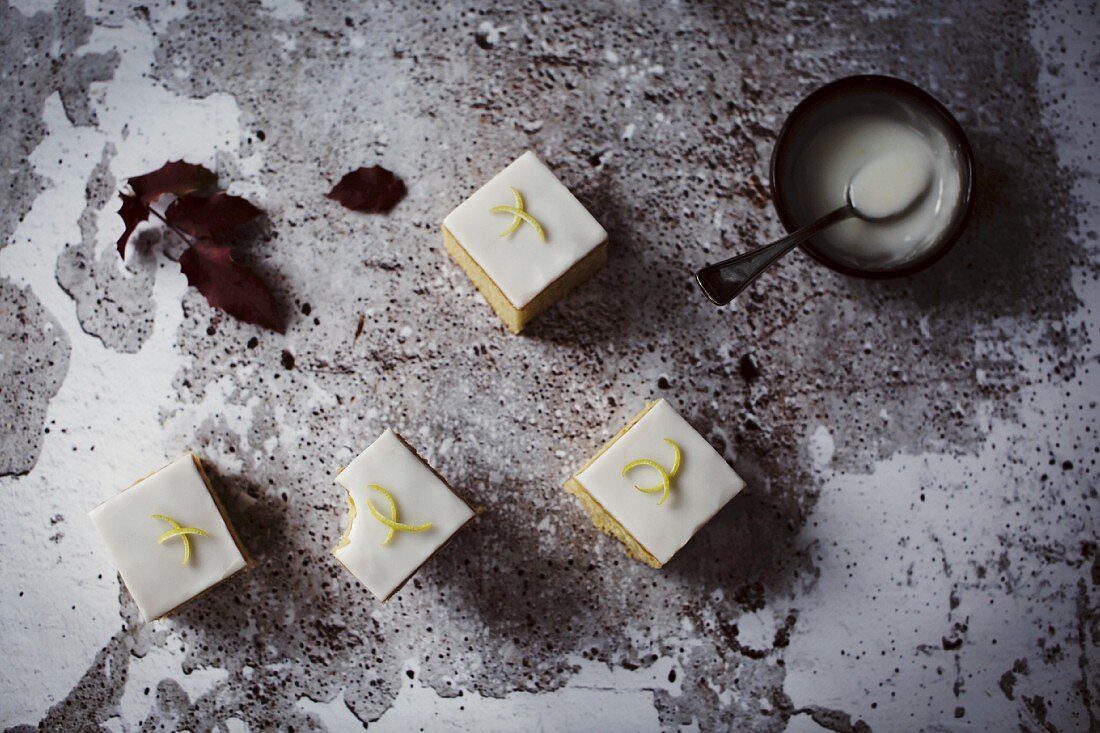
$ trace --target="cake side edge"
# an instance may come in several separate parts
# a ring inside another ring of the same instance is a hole
[[[644,417],[661,400],[653,400],[646,403],[642,410],[635,415],[618,433],[609,440],[578,469],[564,485],[565,491],[577,497],[596,528],[621,543],[629,556],[646,563],[658,569],[663,565],[607,511],[587,490],[579,480],[579,475],[608,450]]]
[[[222,519],[245,563],[243,570],[252,568],[254,564],[247,550],[230,519],[223,503],[213,487],[200,458],[196,453],[190,452],[189,454],[193,460],[207,490],[220,514]]]
[[[538,315],[566,297],[573,291],[591,280],[607,260],[607,241],[606,237],[602,242],[552,282],[519,311],[523,327]]]
[[[652,567],[660,569],[662,564],[640,544],[583,486],[576,478],[572,478],[563,485],[566,492],[577,497],[593,525],[602,533],[618,541],[623,547],[627,555]]]
[[[495,282],[473,258],[458,240],[446,227],[441,225],[445,249],[451,258],[464,272],[479,293],[505,325],[510,332],[517,335],[521,332],[525,324],[521,314],[521,310],[512,303]]]

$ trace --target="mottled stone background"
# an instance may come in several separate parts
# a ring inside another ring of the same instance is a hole
[[[379,730],[1096,731],[1100,725],[1100,557],[1097,546],[1100,324],[1099,12],[1096,3],[853,2],[849,3],[511,2],[332,4],[291,0],[143,3],[16,0],[0,8],[0,433],[0,723],[16,730]],[[689,278],[695,267],[781,234],[767,194],[767,160],[786,111],[823,81],[864,70],[898,74],[928,89],[955,112],[972,137],[980,179],[975,217],[957,249],[926,273],[893,282],[841,278],[795,253],[728,309],[709,307]],[[442,249],[437,222],[467,194],[526,147],[538,151],[611,232],[608,266],[518,338],[509,336]],[[656,395],[669,397],[749,481],[749,487],[661,572],[627,560],[559,488],[565,477],[644,403]],[[189,447],[203,455],[257,566],[166,621],[143,625],[84,516],[87,509]],[[485,513],[392,602],[381,607],[326,553],[339,535],[344,503],[332,473],[389,425],[401,430]],[[180,242],[149,224],[124,264],[115,254],[117,190],[124,179],[179,157],[209,166],[269,214],[244,242],[245,257],[275,285],[290,324],[285,337],[241,324],[210,308],[177,271]],[[408,181],[409,196],[387,217],[351,214],[323,196],[344,171],[380,162]]]

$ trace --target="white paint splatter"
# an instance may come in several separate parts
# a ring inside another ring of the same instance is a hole
[[[660,731],[661,727],[654,704],[654,691],[662,690],[675,697],[681,694],[679,683],[668,683],[669,672],[675,667],[671,660],[663,659],[646,668],[633,671],[612,668],[578,657],[570,657],[569,663],[579,666],[579,671],[562,689],[541,693],[513,692],[502,698],[488,698],[466,689],[458,697],[441,697],[431,688],[421,684],[418,665],[412,660],[405,666],[415,674],[411,680],[402,674],[403,684],[391,707],[370,727],[372,731],[436,730],[444,727],[455,732],[508,733],[518,730],[549,730]],[[349,711],[342,691],[329,702],[319,703],[303,697],[297,707],[316,716],[328,730],[338,733],[362,730],[362,723]]]
[[[300,0],[261,0],[261,7],[275,19],[281,21],[297,19],[304,16],[306,11]]]
[[[772,648],[776,630],[775,620],[771,612],[766,609],[761,611],[744,614],[737,620],[738,634],[738,641],[752,649],[759,650],[766,650]]]
[[[824,425],[819,425],[811,435],[808,447],[810,458],[816,470],[821,471],[827,468],[832,461],[835,453],[835,443],[831,433]]]
[[[495,26],[489,19],[479,23],[478,32],[485,40],[490,45],[495,45],[500,41],[501,37],[507,30],[507,26]]]
[[[292,35],[284,31],[276,31],[272,33],[272,37],[280,46],[283,51],[288,54],[296,50],[297,48],[297,39]]]
[[[250,728],[246,722],[236,717],[231,717],[222,721],[222,724],[225,728],[227,733],[250,733]]]

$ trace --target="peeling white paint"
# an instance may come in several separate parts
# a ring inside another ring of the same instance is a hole
[[[97,129],[72,127],[54,94],[42,113],[48,132],[31,161],[46,187],[0,257],[3,275],[31,288],[73,341],[71,369],[49,412],[50,428],[39,463],[27,477],[0,480],[0,584],[27,590],[20,598],[0,604],[0,631],[9,661],[0,672],[0,721],[33,723],[72,686],[119,626],[117,582],[82,516],[88,507],[182,450],[206,420],[223,426],[249,450],[297,452],[312,436],[306,421],[282,404],[271,405],[278,431],[259,446],[248,443],[255,412],[265,407],[248,387],[248,370],[206,384],[198,402],[182,404],[171,379],[189,364],[175,346],[185,282],[170,263],[155,278],[155,331],[139,354],[117,355],[81,331],[72,302],[55,283],[54,266],[64,243],[78,241],[85,182],[107,142],[117,147],[109,169],[119,180],[176,157],[211,164],[219,152],[236,155],[242,134],[240,112],[230,95],[183,99],[152,80],[156,31],[186,14],[186,3],[152,4],[150,26],[90,2],[99,23],[83,53],[119,50],[122,64],[112,81],[93,84],[90,102],[99,119]],[[790,647],[764,662],[787,661],[786,689],[796,704],[841,708],[885,731],[915,717],[936,726],[964,705],[968,721],[1015,730],[1015,708],[996,697],[997,677],[1018,654],[1035,658],[1034,640],[1051,617],[1060,619],[1060,641],[1069,650],[1073,599],[1062,592],[1081,572],[1058,562],[1036,564],[1035,574],[1013,579],[1026,589],[1014,594],[974,581],[979,567],[1000,550],[1005,505],[1024,508],[1012,521],[1050,535],[1072,555],[1081,540],[1095,536],[1095,503],[1079,497],[1062,508],[1044,505],[1033,464],[1012,446],[1041,443],[1044,408],[1100,393],[1094,369],[1064,392],[1060,383],[1011,395],[1024,404],[1019,423],[999,420],[996,402],[967,405],[985,438],[973,454],[897,455],[875,463],[868,473],[842,473],[834,463],[841,425],[810,422],[806,452],[822,484],[821,497],[801,537],[819,575],[776,606],[799,611]],[[443,722],[472,730],[563,729],[658,730],[655,701],[682,698],[689,673],[669,658],[632,672],[569,656],[576,670],[559,689],[487,698],[465,689],[461,697],[439,697],[427,683],[401,675],[399,697],[371,730],[437,728]],[[1094,275],[1079,270],[1073,283],[1083,306],[1067,323],[1032,324],[1027,330],[1008,318],[976,335],[976,358],[1013,356],[1023,378],[1039,383],[1049,365],[1036,362],[1043,328],[1089,335],[1092,351],[1078,356],[1096,363],[1098,295]],[[177,679],[193,700],[226,680],[225,670],[205,669],[184,676],[178,636],[140,658],[132,658],[123,704],[107,729],[129,731],[150,709],[144,690],[165,679]],[[778,621],[772,606],[737,618],[740,642],[756,650],[770,647]],[[326,704],[301,699],[297,705],[335,730],[362,730],[340,694]],[[1020,694],[1041,694],[1055,701],[1067,688],[1065,665],[1033,671],[1019,682]],[[231,191],[263,199],[264,144],[254,142]],[[692,652],[708,637],[707,621],[683,617],[661,643]],[[531,516],[541,553],[560,550],[564,514]],[[705,680],[719,704],[771,711],[769,701],[741,698],[728,679]],[[481,495],[518,477],[518,470],[489,464],[477,466]],[[119,229],[113,200],[100,213],[96,250],[109,252]],[[284,652],[249,619],[239,638],[262,645],[258,653],[276,660]],[[653,649],[653,631],[630,627],[618,634],[624,648]],[[302,404],[331,409],[336,398],[307,378]],[[564,409],[568,414],[603,409],[604,391],[593,389]],[[942,646],[962,621],[961,690],[956,696],[955,655]],[[265,2],[269,19],[303,17],[301,2]],[[937,316],[921,315],[914,325],[925,340],[943,330]],[[1084,421],[1059,438],[1087,446],[1096,442]],[[1033,565],[1024,546],[1007,546],[1008,569]],[[639,81],[662,65],[646,58],[621,72]],[[787,731],[809,733],[822,730],[807,714],[793,716]],[[392,141],[376,122],[370,127],[377,149],[403,144],[395,131]],[[914,661],[895,674],[898,658],[870,653],[891,644]],[[505,643],[491,650],[518,664],[525,654],[522,645]],[[245,453],[218,455],[218,466],[244,472]],[[1095,176],[1075,189],[1082,202],[1099,201]],[[637,127],[616,117],[607,129],[630,141]],[[361,435],[363,415],[340,422],[340,436]],[[553,452],[563,466],[584,460],[573,445]],[[715,588],[704,597],[734,607],[733,588]],[[64,515],[58,545],[43,539],[56,514]],[[462,657],[471,670],[489,669],[488,652]],[[870,399],[867,413],[885,423],[900,420]],[[436,446],[438,456],[465,455],[470,443]],[[219,724],[229,733],[249,730],[247,722],[230,716]],[[939,401],[952,406],[956,385],[944,380]],[[280,624],[303,623],[292,605],[279,615]],[[1064,155],[1067,164],[1093,155],[1085,145]],[[292,32],[274,36],[287,50],[298,48]],[[1082,127],[1099,117],[1094,100],[1083,112]],[[1056,709],[1051,719],[1066,731],[1075,724]],[[295,662],[281,661],[263,670],[295,672]],[[717,427],[712,432],[734,451],[734,436]],[[668,135],[685,136],[672,109]],[[388,414],[384,406],[364,411],[369,421]],[[1069,74],[1046,81],[1061,94]],[[362,445],[332,445],[332,452],[355,453]],[[353,34],[348,45],[359,50],[372,47]],[[171,71],[186,79],[191,65],[182,62]],[[491,425],[480,439],[489,444],[499,439]],[[391,620],[384,610],[373,607],[369,619]],[[620,56],[605,46],[605,60],[618,65]],[[978,384],[998,382],[978,368]],[[666,79],[676,81],[678,68],[669,61]],[[799,399],[782,395],[792,409],[805,407]],[[764,114],[759,123],[776,127],[777,117]],[[561,417],[552,400],[539,409]],[[445,623],[454,609],[433,609]],[[710,221],[716,230],[724,225],[718,210]],[[364,308],[367,317],[383,317],[382,309]],[[436,289],[455,279],[431,277]],[[907,552],[917,544],[935,552]],[[38,4],[22,0],[21,13]],[[611,342],[607,354],[625,349]]]
[[[539,731],[575,731],[596,730],[612,733],[619,731],[639,733],[662,731],[654,703],[654,692],[660,690],[679,695],[678,685],[667,682],[672,660],[660,660],[649,667],[633,671],[609,668],[605,665],[575,658],[581,669],[563,688],[540,693],[514,692],[502,698],[489,698],[467,690],[454,697],[442,697],[419,681],[418,665],[411,660],[405,666],[415,674],[413,680],[402,675],[403,684],[391,707],[369,728],[373,731],[403,733],[410,730],[433,730],[468,731],[472,733],[511,733],[518,730]],[[319,703],[302,697],[297,707],[314,715],[333,733],[362,731],[362,724],[349,709],[342,691],[329,702]]]
[[[810,438],[808,448],[814,467],[820,471],[828,467],[832,461],[836,450],[834,439],[828,428],[820,424],[815,429]]]
[[[282,21],[291,20],[305,16],[305,8],[300,0],[261,0],[261,5],[274,19]]]
[[[46,424],[51,426],[36,467],[24,478],[0,478],[0,541],[9,560],[0,565],[0,583],[24,591],[17,601],[0,604],[0,629],[9,661],[0,670],[3,723],[35,722],[76,683],[107,639],[120,627],[117,578],[84,514],[88,509],[180,453],[186,447],[170,441],[161,428],[160,411],[177,400],[171,380],[187,361],[175,344],[186,280],[170,262],[159,268],[153,293],[157,313],[152,335],[137,354],[116,354],[80,328],[73,301],[60,287],[53,272],[64,245],[81,240],[78,220],[85,206],[85,184],[108,142],[118,150],[109,167],[118,179],[153,169],[170,157],[211,164],[217,150],[235,152],[241,136],[239,111],[231,97],[219,93],[196,101],[174,95],[149,76],[155,47],[151,27],[130,18],[110,26],[98,25],[81,53],[119,50],[121,63],[113,80],[93,84],[89,100],[99,122],[95,129],[71,125],[56,93],[48,98],[42,114],[47,133],[30,157],[35,171],[47,184],[0,254],[0,272],[20,285],[28,286],[66,332],[72,344],[69,370],[56,397],[50,402]],[[113,248],[120,228],[112,199],[98,215],[97,248]],[[64,521],[50,531],[52,517],[61,515]],[[59,532],[57,545],[46,538]]]
[[[125,733],[136,732],[152,711],[156,701],[158,685],[168,680],[178,684],[192,702],[213,689],[219,683],[228,678],[227,670],[212,668],[199,668],[186,673],[182,667],[186,654],[185,644],[179,636],[171,633],[164,644],[152,647],[143,657],[131,657],[128,668],[128,676],[119,708],[118,722],[119,730]]]

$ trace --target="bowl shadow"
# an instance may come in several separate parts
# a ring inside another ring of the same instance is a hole
[[[1025,164],[1012,162],[1017,159],[998,136],[978,131],[971,138],[976,160],[974,208],[967,228],[954,248],[930,268],[910,277],[873,283],[849,280],[858,291],[868,287],[881,288],[886,295],[908,295],[922,312],[938,312],[965,320],[987,322],[1004,317],[1057,317],[1067,314],[1074,306],[1071,276],[1078,253],[1066,233],[1075,215],[1069,179],[1059,167],[1053,150],[1033,150]]]

